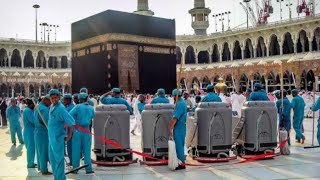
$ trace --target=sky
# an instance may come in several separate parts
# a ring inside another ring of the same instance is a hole
[[[32,6],[39,3],[38,16],[38,24],[45,22],[54,25],[60,25],[57,29],[57,41],[69,41],[71,38],[71,23],[106,10],[110,9],[128,12],[134,12],[137,8],[137,0],[0,0],[1,4],[0,13],[0,38],[35,39],[35,10]],[[155,14],[155,16],[176,20],[176,31],[177,35],[189,34],[193,34],[194,32],[191,26],[191,15],[187,12],[194,7],[194,0],[149,0],[149,7]],[[207,30],[208,34],[215,32],[215,19],[212,15],[228,11],[231,11],[230,18],[230,28],[246,27],[246,14],[239,2],[243,0],[206,0],[206,7],[210,8],[212,12],[209,17],[210,26]],[[274,12],[269,19],[269,22],[280,20],[280,4],[276,0],[272,0],[272,4],[274,8]],[[289,19],[289,10],[285,5],[290,0],[285,0],[282,4],[283,14],[282,12],[283,19]],[[297,0],[291,0],[292,6],[292,18],[298,17],[296,10]],[[320,13],[320,2],[318,2],[316,8],[316,13]],[[40,41],[41,32],[40,27],[38,27],[38,38]],[[50,35],[50,40],[54,40],[54,30]],[[221,24],[218,20],[218,31],[221,31]],[[226,19],[225,21],[225,29],[228,27]]]

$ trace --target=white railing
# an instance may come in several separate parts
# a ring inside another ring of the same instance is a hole
[[[71,41],[51,41],[49,42],[45,41],[47,42],[40,41],[36,42],[35,40],[25,39],[8,38],[4,38],[0,37],[0,42],[4,42],[21,43],[30,43],[34,44],[49,45],[55,45],[56,43],[56,45],[60,44],[58,45],[65,44],[70,44],[71,46]]]
[[[273,27],[278,26],[288,25],[288,24],[300,22],[308,20],[318,19],[320,18],[320,14],[316,14],[316,15],[308,17],[300,17],[284,20],[279,21],[271,22],[265,25],[255,26],[253,26],[238,28],[233,29],[222,32],[211,33],[211,34],[205,36],[195,35],[177,35],[177,40],[197,40],[206,39],[212,37],[223,36],[229,34],[241,32],[241,31],[256,30]]]
[[[47,68],[29,68],[13,67],[0,67],[1,70],[0,71],[7,72],[19,72],[26,73],[30,72],[35,73],[42,73],[40,72],[49,73],[69,73],[71,72],[71,68],[61,69],[62,68],[57,69]]]

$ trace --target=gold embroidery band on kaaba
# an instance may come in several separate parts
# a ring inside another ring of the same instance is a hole
[[[166,39],[150,37],[134,35],[124,34],[113,33],[109,33],[107,34],[101,35],[76,42],[72,43],[72,49],[74,50],[84,48],[93,45],[110,41],[117,41],[132,42],[136,43],[147,44],[165,46],[176,46],[176,41],[171,39]]]

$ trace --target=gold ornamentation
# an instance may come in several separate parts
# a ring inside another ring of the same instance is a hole
[[[90,53],[92,54],[101,52],[100,51],[100,46],[93,46],[95,47],[90,47]]]
[[[155,47],[145,46],[144,48],[144,52],[150,53],[165,54],[170,54],[170,48],[165,48]]]
[[[166,46],[176,46],[176,41],[171,39],[167,39],[150,37],[134,35],[124,34],[114,33],[110,33],[108,34],[101,35],[94,37],[90,38],[80,41],[72,43],[72,49],[77,50],[75,49],[79,49],[93,45],[110,41],[116,41],[133,42],[137,43],[148,44]],[[107,50],[112,50],[112,48],[109,48],[108,43],[107,45]]]
[[[108,52],[110,50],[112,50],[112,44],[107,43],[107,48]]]
[[[84,49],[80,50],[78,50],[77,53],[77,57],[85,56],[86,54],[86,50]]]

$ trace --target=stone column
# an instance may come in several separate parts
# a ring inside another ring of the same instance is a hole
[[[223,51],[219,50],[219,54],[220,62],[222,62],[222,52]]]
[[[244,54],[245,50],[243,49],[241,49],[241,55],[242,61],[244,58]]]
[[[313,46],[312,48],[313,42],[312,44],[313,39],[312,38],[308,38],[309,42],[309,52],[312,52]]]
[[[11,97],[14,97],[14,87],[12,87],[11,92]]]
[[[37,66],[36,61],[37,63],[37,55],[34,59],[34,68],[38,67]]]
[[[268,45],[266,48],[267,51],[266,54],[268,58],[270,55],[269,49]]]
[[[320,44],[319,45],[320,41],[320,36],[315,36],[316,42],[316,47],[317,51],[320,51],[320,46],[319,48]]]
[[[198,53],[195,53],[195,64],[198,64]]]
[[[281,44],[283,44],[280,40],[278,43],[279,45],[280,55],[283,55],[283,45]]]
[[[230,60],[233,61],[233,52],[234,54],[233,50],[234,49],[230,50]]]
[[[11,67],[11,56],[12,58],[11,54],[9,57],[8,55],[8,67]]]
[[[39,90],[38,91],[39,97],[43,96],[41,94],[41,83],[39,86]]]
[[[268,92],[268,80],[265,80],[265,90],[267,94]]]
[[[297,89],[301,89],[301,72],[300,74],[296,74],[296,87]]]
[[[253,58],[256,58],[257,56],[257,47],[255,46],[253,46],[253,52],[254,50],[253,54]]]
[[[49,65],[49,56],[47,54],[46,63],[46,67],[44,68],[49,68],[48,65],[49,67],[48,63]]]
[[[294,46],[294,54],[298,53],[297,52],[297,41],[295,40],[293,40]]]
[[[209,64],[213,63],[212,62],[212,56],[210,52],[209,53]]]

